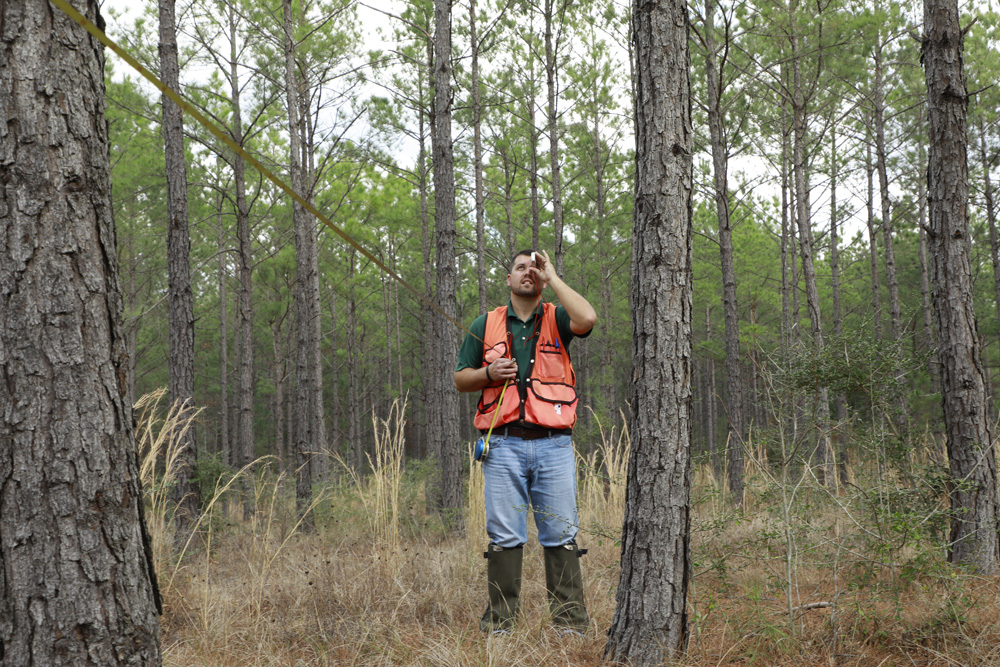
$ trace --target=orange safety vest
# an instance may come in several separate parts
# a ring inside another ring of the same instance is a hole
[[[483,430],[511,423],[522,425],[527,424],[553,429],[569,429],[575,425],[578,399],[575,388],[576,380],[568,352],[561,341],[556,321],[554,304],[544,303],[538,335],[534,339],[534,344],[529,371],[524,385],[511,383],[503,393],[504,382],[493,382],[484,388],[477,407],[474,424],[477,429]],[[483,346],[482,366],[486,366],[501,357],[511,358],[512,338],[508,330],[507,306],[501,306],[487,314]],[[494,415],[502,393],[503,401],[494,425]]]

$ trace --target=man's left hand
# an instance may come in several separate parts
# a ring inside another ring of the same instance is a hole
[[[529,269],[533,276],[540,294],[556,275],[553,264],[549,261],[549,257],[545,251],[540,250],[535,253],[535,261]]]

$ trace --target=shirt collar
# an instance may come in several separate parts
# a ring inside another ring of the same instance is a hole
[[[509,299],[507,309],[507,317],[515,320],[519,322],[521,321],[514,309],[511,301]],[[530,323],[542,308],[541,300],[538,305],[531,315],[528,320],[524,321],[525,324]]]

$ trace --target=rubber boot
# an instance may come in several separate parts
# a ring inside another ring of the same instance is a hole
[[[545,547],[544,552],[546,585],[549,601],[550,611],[554,625],[559,629],[575,631],[582,634],[586,631],[589,625],[589,620],[584,601],[582,573],[579,558],[586,552],[573,543],[557,547]]]
[[[488,606],[480,622],[480,627],[484,632],[499,633],[509,633],[514,626],[518,612],[523,558],[523,545],[507,548],[502,548],[491,543],[484,555],[487,559],[487,576],[489,599]]]

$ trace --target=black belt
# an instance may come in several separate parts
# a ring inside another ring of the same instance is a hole
[[[532,428],[509,425],[503,425],[493,429],[493,434],[510,436],[528,440],[572,434],[572,429],[556,429]],[[487,430],[481,430],[482,435],[486,436]]]

